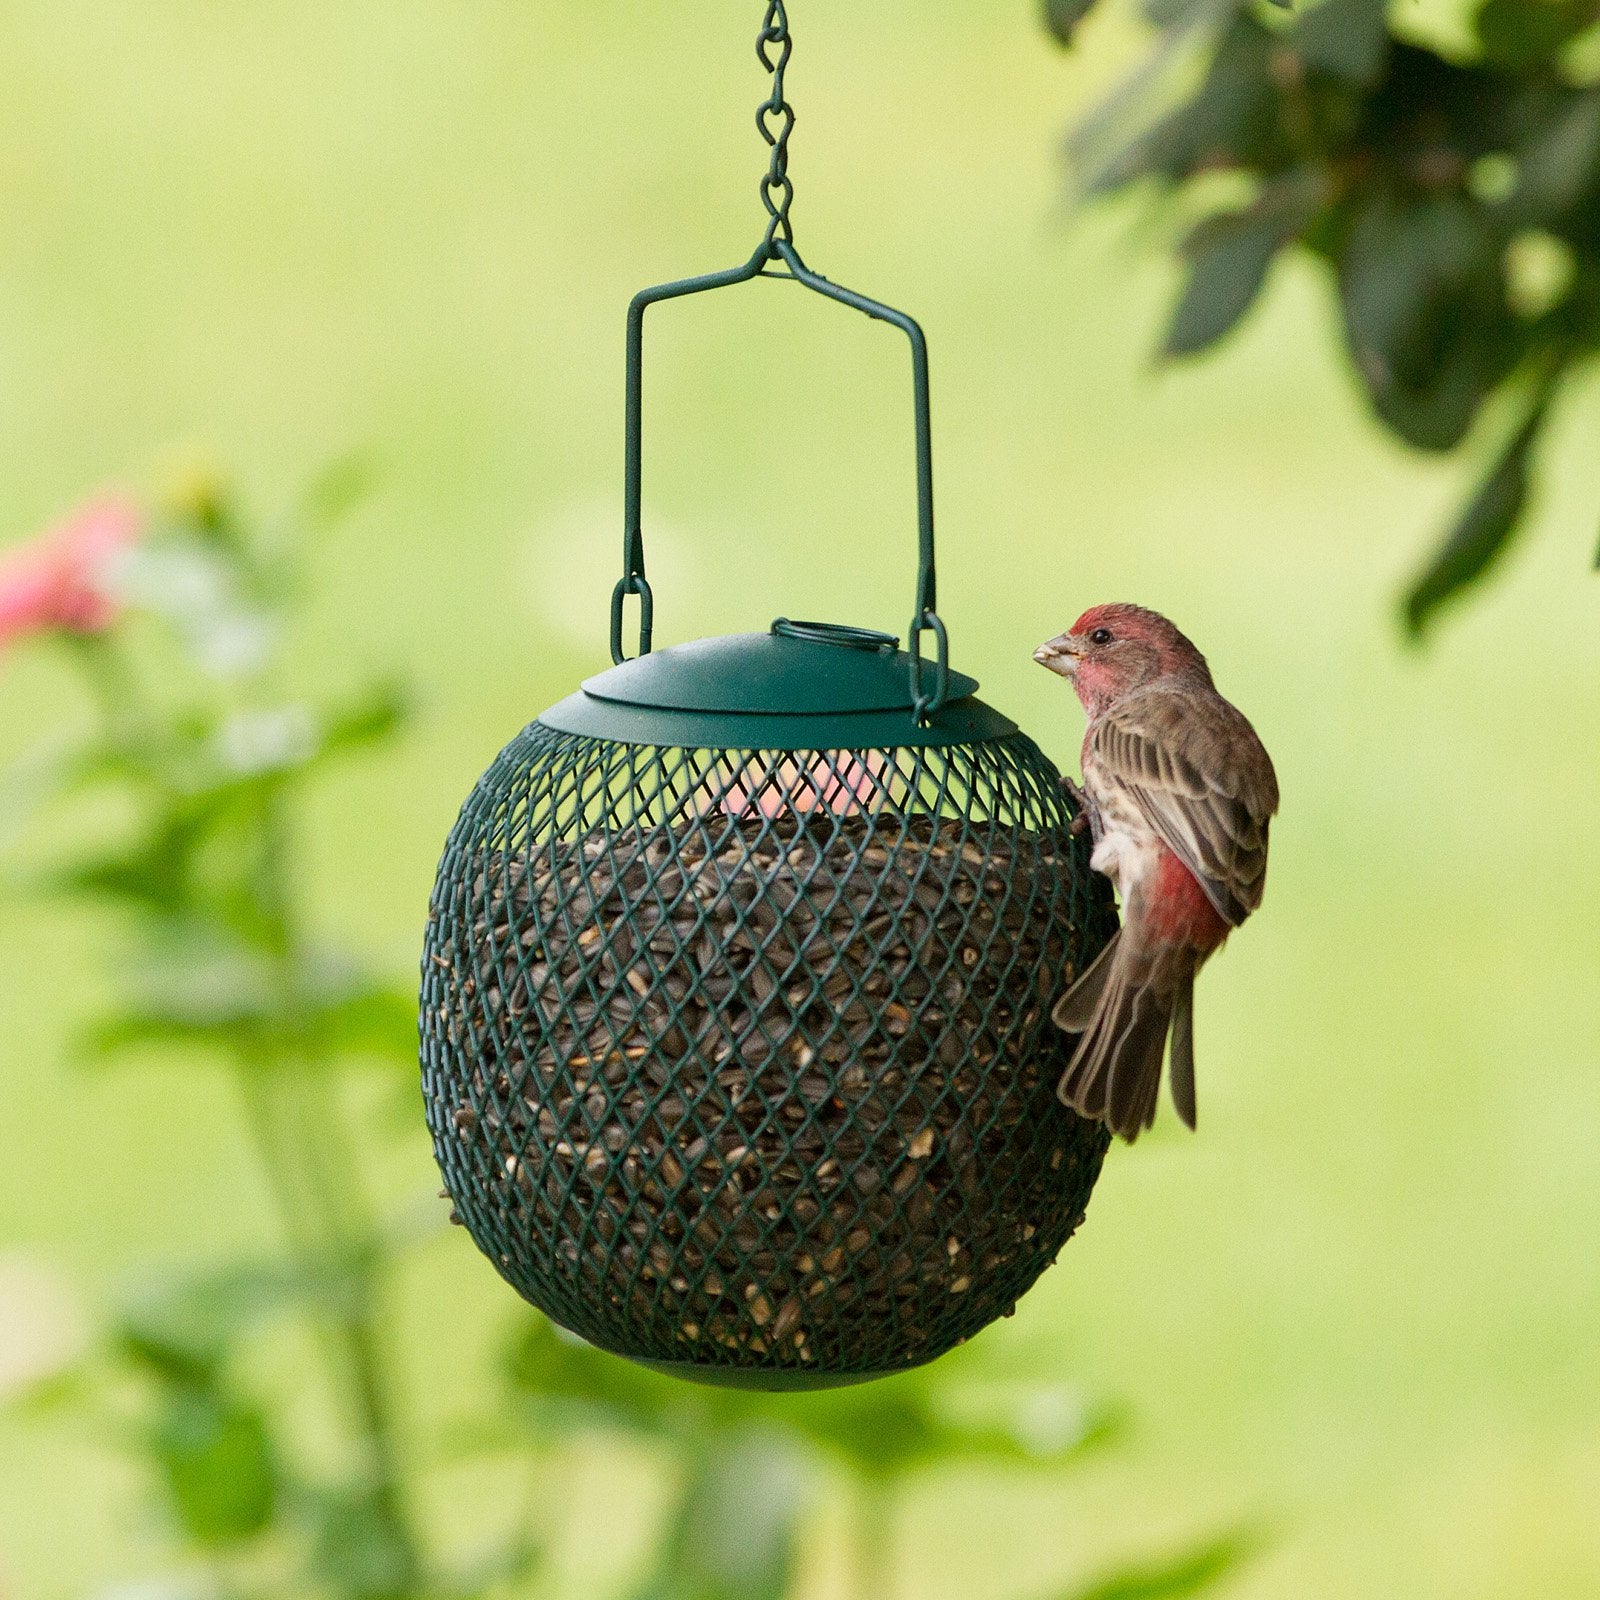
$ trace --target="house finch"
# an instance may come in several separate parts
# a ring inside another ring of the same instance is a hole
[[[1280,797],[1272,763],[1248,720],[1216,691],[1206,661],[1188,638],[1162,616],[1138,606],[1111,603],[1087,611],[1070,630],[1035,651],[1035,660],[1072,681],[1090,718],[1082,755],[1086,809],[1094,843],[1092,866],[1117,884],[1123,927],[1054,1008],[1055,1023],[1080,1039],[1058,1090],[1063,1102],[1131,1142],[1154,1120],[1166,1041],[1170,1033],[1172,1094],[1179,1115],[1192,1129],[1196,1124],[1193,1042],[1193,980],[1202,965],[1262,901],[1270,824]]]

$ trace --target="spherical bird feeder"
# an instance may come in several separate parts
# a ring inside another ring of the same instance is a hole
[[[788,220],[786,18],[772,3],[760,47],[776,82],[762,122],[773,148],[766,239],[744,267],[642,292],[629,312],[626,569],[612,599],[612,667],[533,722],[500,755],[470,795],[445,849],[428,921],[421,1010],[423,1080],[429,1123],[454,1213],[510,1284],[555,1321],[598,1347],[686,1377],[747,1388],[800,1389],[861,1381],[931,1361],[1013,1308],[1081,1222],[1109,1137],[1056,1100],[1069,1042],[1050,1024],[1050,1005],[1114,926],[1104,881],[1091,872],[1057,773],[1035,744],[952,670],[936,600],[927,350],[915,321],[811,273],[795,250]],[[921,563],[908,651],[876,631],[779,619],[770,630],[651,650],[653,610],[640,523],[643,320],[648,305],[763,276],[783,277],[901,328],[912,342],[918,438]],[[623,658],[624,606],[641,600],[640,654]]]

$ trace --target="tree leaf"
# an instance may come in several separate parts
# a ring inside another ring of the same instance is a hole
[[[265,1417],[258,1408],[199,1386],[179,1385],[169,1392],[150,1438],[151,1451],[160,1466],[175,1513],[188,1536],[202,1546],[213,1547],[242,1541],[262,1531],[272,1520],[278,1491],[278,1475]]]
[[[191,1274],[147,1279],[117,1312],[113,1326],[114,1343],[126,1354],[166,1382],[202,1386],[215,1384],[235,1344],[245,1332],[288,1308],[314,1303],[332,1304],[345,1282],[341,1271],[331,1264],[324,1270],[283,1263],[245,1263]]]
[[[1466,199],[1452,195],[1432,199],[1382,188],[1369,196],[1357,211],[1340,261],[1340,285],[1351,343],[1359,367],[1374,389],[1425,382],[1430,368],[1429,317],[1444,295],[1478,275],[1494,249],[1487,228]]]
[[[1387,0],[1325,0],[1302,15],[1289,35],[1296,52],[1307,67],[1357,85],[1372,86],[1381,80],[1388,57],[1389,41],[1386,18]]]
[[[1412,637],[1420,637],[1437,605],[1480,579],[1504,552],[1520,522],[1527,504],[1531,455],[1547,413],[1552,388],[1547,383],[1537,397],[1527,417],[1507,441],[1495,463],[1442,545],[1408,592],[1404,605],[1405,622]]]
[[[1537,112],[1547,90],[1489,66],[1460,64],[1423,47],[1391,38],[1384,75],[1362,103],[1362,117],[1350,154],[1358,154],[1373,164],[1373,171],[1379,178],[1421,154],[1454,155],[1468,161],[1484,154],[1508,150],[1531,115]],[[1438,192],[1441,180],[1424,180],[1423,189]]]
[[[782,1600],[789,1591],[794,1569],[797,1521],[805,1505],[805,1473],[791,1443],[777,1429],[749,1428],[704,1442],[694,1455],[691,1473],[661,1551],[659,1564],[638,1592],[634,1600]]]
[[[1486,0],[1476,15],[1474,26],[1486,60],[1520,73],[1543,64],[1549,64],[1565,45],[1597,20],[1592,0],[1545,0],[1531,5],[1527,0]]]
[[[1600,90],[1589,90],[1560,99],[1535,133],[1519,143],[1516,153],[1517,182],[1501,210],[1507,225],[1545,225],[1558,220],[1591,197],[1600,183]]]
[[[1081,176],[1082,192],[1090,194],[1128,180],[1113,176],[1128,162],[1134,146],[1147,135],[1150,118],[1149,104],[1184,60],[1196,50],[1203,36],[1202,22],[1209,9],[1204,0],[1183,0],[1188,14],[1158,23],[1163,30],[1153,49],[1073,128],[1066,142],[1067,157]]]
[[[351,701],[324,714],[319,735],[319,755],[329,755],[383,742],[399,731],[409,719],[412,711],[412,696],[405,686],[393,680],[386,680],[371,685]]]
[[[1372,400],[1381,417],[1418,448],[1446,450],[1460,443],[1485,397],[1510,368],[1516,351],[1509,338],[1501,244],[1482,209],[1461,195],[1418,196],[1383,189],[1367,197],[1355,216],[1339,260],[1339,282],[1350,349]]]
[[[395,1521],[371,1488],[362,1487],[325,1492],[313,1503],[316,1532],[316,1570],[336,1594],[352,1600],[391,1600],[414,1592],[417,1579],[411,1551],[396,1538]]]
[[[335,458],[316,473],[300,494],[298,516],[304,532],[319,534],[325,532],[350,514],[360,503],[371,495],[378,477],[377,465],[369,453],[357,450]]]
[[[1480,60],[1401,37],[1387,26],[1394,0],[1323,0],[1281,25],[1259,3],[1240,11],[1231,0],[1142,0],[1161,33],[1155,51],[1080,124],[1071,146],[1091,195],[1150,179],[1165,191],[1193,191],[1224,170],[1264,186],[1298,166],[1324,174],[1326,196],[1294,236],[1335,267],[1348,346],[1372,409],[1388,429],[1418,449],[1451,452],[1464,442],[1491,396],[1556,351],[1600,347],[1600,88],[1584,65],[1600,30],[1600,0],[1466,0],[1483,48]],[[1270,271],[1270,236],[1243,213],[1205,226],[1187,243],[1191,272],[1165,340],[1170,354],[1206,348],[1238,324]],[[1513,450],[1491,474],[1406,602],[1411,627],[1418,630],[1440,597],[1480,576],[1514,532],[1527,492],[1526,451]],[[1512,296],[1507,248],[1532,229],[1551,235],[1572,253],[1572,275],[1540,306]],[[1217,41],[1196,88],[1184,49]],[[1150,121],[1150,105],[1176,106]]]
[[[1045,24],[1050,33],[1063,44],[1070,46],[1075,42],[1076,31],[1081,23],[1094,8],[1097,0],[1044,0]]]
[[[1482,406],[1502,376],[1500,363],[1492,362],[1473,340],[1461,339],[1438,353],[1436,370],[1425,388],[1415,389],[1392,383],[1379,387],[1368,386],[1369,398],[1378,417],[1405,441],[1419,449],[1440,452],[1454,450],[1467,435]]]
[[[1283,146],[1278,119],[1278,98],[1269,67],[1277,42],[1274,35],[1249,15],[1236,17],[1220,39],[1202,84],[1189,100],[1132,141],[1087,183],[1089,193],[1113,189],[1150,175],[1177,181],[1205,168],[1278,164]]]
[[[1256,299],[1276,254],[1288,241],[1312,228],[1327,199],[1330,189],[1324,172],[1316,166],[1290,168],[1263,182],[1253,203],[1246,210],[1215,212],[1191,230],[1184,243],[1184,253],[1194,265],[1164,342],[1163,355],[1180,356],[1198,352],[1222,338],[1235,327]]]
[[[277,953],[264,950],[216,925],[171,917],[165,920],[149,953],[124,982],[131,998],[88,1030],[84,1046],[100,1057],[148,1044],[178,1045],[233,1054],[292,1052],[312,1059],[341,1054],[399,1059],[412,1069],[416,1055],[416,1002],[412,989],[382,982],[345,957],[329,950],[307,950],[287,969]]]
[[[1207,1592],[1259,1552],[1260,1536],[1247,1532],[1233,1532],[1157,1565],[1135,1567],[1095,1582],[1071,1595],[1069,1600],[1182,1600]]]
[[[1245,212],[1213,215],[1192,233],[1185,249],[1193,265],[1163,342],[1162,354],[1175,357],[1198,353],[1219,341],[1238,324],[1258,296],[1275,255],[1289,237],[1280,219]]]
[[[1199,22],[1208,22],[1215,26],[1226,26],[1236,14],[1248,8],[1249,0],[1143,0],[1142,10],[1147,21],[1155,27],[1167,29]]]
[[[702,1422],[715,1408],[732,1403],[716,1391],[694,1391],[592,1347],[541,1316],[527,1319],[507,1354],[506,1374],[514,1389],[526,1397],[542,1428],[566,1432],[605,1427],[627,1435],[662,1436],[684,1422]]]

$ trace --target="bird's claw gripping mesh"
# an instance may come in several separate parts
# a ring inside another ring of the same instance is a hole
[[[566,734],[535,723],[507,748],[468,801],[446,849],[432,906],[423,985],[423,1063],[430,1127],[456,1215],[517,1291],[569,1329],[607,1350],[716,1381],[797,1388],[891,1372],[937,1357],[1013,1307],[1080,1223],[1108,1138],[1055,1100],[1068,1044],[1049,1021],[1050,1004],[1111,928],[1104,881],[1090,872],[1054,768],[1022,734],[962,746],[799,754],[662,748]]]

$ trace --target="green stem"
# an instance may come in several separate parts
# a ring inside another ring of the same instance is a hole
[[[895,1588],[894,1553],[894,1498],[892,1485],[886,1477],[872,1475],[862,1478],[857,1499],[856,1537],[856,1592],[861,1600],[891,1600]]]
[[[325,1301],[316,1321],[335,1380],[347,1385],[351,1425],[362,1442],[371,1503],[382,1524],[396,1570],[392,1593],[398,1598],[413,1593],[422,1567],[417,1541],[405,1513],[393,1417],[386,1390],[378,1333],[376,1275],[368,1235],[352,1235],[338,1211],[328,1205],[307,1159],[311,1143],[326,1137],[318,1118],[306,1116],[296,1091],[308,1064],[258,1058],[244,1064],[239,1076],[248,1122],[293,1251],[307,1279],[326,1273],[331,1262],[339,1278],[337,1296]]]
[[[312,1092],[298,1102],[300,1132],[311,1186],[331,1230],[339,1239],[348,1292],[341,1304],[342,1326],[359,1421],[369,1450],[374,1492],[392,1515],[397,1530],[403,1528],[396,1430],[383,1369],[379,1323],[379,1278],[375,1219],[356,1172],[356,1144],[335,1087],[310,1077],[301,1086]],[[398,1543],[409,1548],[408,1566],[414,1573],[417,1563],[413,1540],[408,1531]]]
[[[74,655],[95,700],[107,747],[121,756],[148,750],[154,745],[151,722],[132,667],[111,635],[67,633],[60,635]]]
[[[247,1120],[291,1249],[309,1282],[333,1270],[339,1292],[320,1298],[317,1322],[335,1387],[347,1398],[351,1425],[365,1458],[363,1497],[391,1559],[386,1584],[364,1591],[364,1600],[411,1600],[423,1587],[421,1548],[405,1507],[396,1428],[383,1361],[379,1316],[381,1262],[372,1206],[362,1187],[355,1144],[327,1059],[320,1057],[301,985],[306,958],[292,897],[294,862],[283,796],[269,787],[260,800],[249,884],[262,940],[273,965],[276,991],[273,1043],[240,1052],[236,1069]],[[75,635],[68,637],[97,704],[106,747],[115,754],[151,762],[161,749],[154,718],[126,659],[112,637]]]
[[[276,966],[278,1008],[286,1041],[269,1065],[245,1063],[253,1125],[290,1234],[313,1262],[332,1262],[338,1274],[339,1290],[328,1324],[336,1374],[347,1388],[352,1423],[364,1450],[369,1505],[380,1526],[394,1566],[386,1590],[398,1599],[416,1593],[423,1568],[419,1545],[405,1508],[395,1422],[382,1357],[378,1315],[379,1266],[373,1210],[361,1184],[355,1143],[327,1061],[316,1059],[301,984],[303,953],[292,908],[289,831],[280,796],[270,791],[262,798],[259,817],[261,846],[256,869],[256,898]]]

